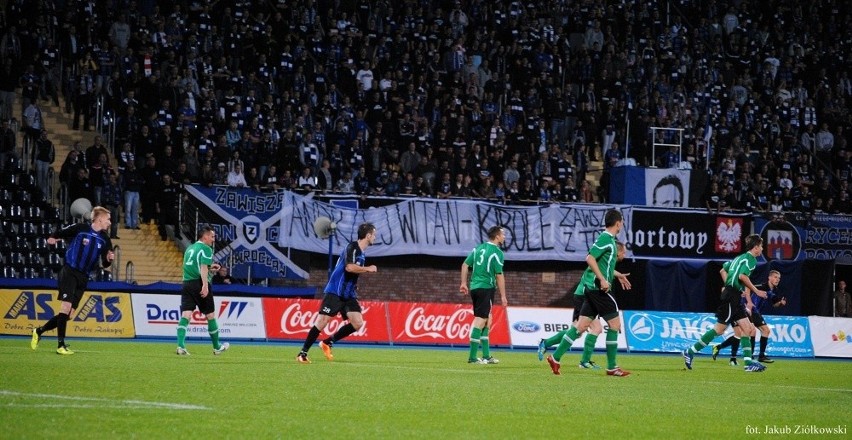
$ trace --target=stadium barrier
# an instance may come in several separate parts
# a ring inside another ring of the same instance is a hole
[[[354,342],[385,344],[416,344],[450,346],[467,346],[473,317],[470,304],[364,301],[360,303],[366,324],[346,340]],[[91,291],[85,294],[69,323],[68,337],[127,338],[173,338],[180,315],[180,296],[175,294],[135,293]],[[215,311],[223,338],[240,340],[302,341],[314,322],[321,302],[319,299],[217,296]],[[775,357],[833,357],[852,358],[852,318],[805,317],[766,315],[765,319],[774,332],[766,354]],[[694,342],[716,322],[712,314],[644,311],[621,311],[622,331],[618,339],[618,349],[634,352],[675,353]],[[573,309],[567,308],[495,307],[490,342],[495,347],[536,347],[539,340],[569,327]],[[26,289],[2,288],[0,294],[0,335],[29,335],[34,327],[52,318],[58,307],[57,291],[50,289]],[[207,338],[206,317],[195,311],[190,322],[189,337]],[[344,323],[337,315],[323,331],[330,336]],[[599,338],[596,348],[603,349],[603,338]],[[582,348],[582,340],[577,340],[573,348]],[[716,338],[720,343],[727,334]]]

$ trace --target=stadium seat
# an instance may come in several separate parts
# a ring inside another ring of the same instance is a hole
[[[50,253],[47,257],[45,262],[45,266],[50,268],[55,271],[57,271],[61,268],[63,264],[63,260],[61,256],[55,253]]]
[[[28,221],[21,223],[21,224],[18,230],[18,235],[23,237],[30,238],[35,238],[37,235],[37,230],[35,224],[31,222]]]
[[[50,252],[45,236],[38,236],[32,241],[32,245],[31,249],[37,252],[43,256]]]
[[[4,266],[0,272],[0,276],[4,278],[17,278],[17,274],[15,270],[15,269],[10,266],[6,265],[4,265]]]
[[[19,184],[18,174],[14,173],[7,173],[3,175],[3,179],[0,185],[6,188],[11,190],[15,190],[18,188]]]
[[[28,279],[33,279],[38,278],[36,270],[32,267],[28,266],[26,266],[21,269],[19,274],[19,278]]]
[[[12,240],[14,240],[13,245],[13,252],[29,252],[31,249],[31,245],[30,240],[25,237],[20,235],[16,235]]]
[[[52,206],[46,207],[43,212],[43,219],[45,223],[49,223],[54,224],[59,223],[60,219],[60,212],[58,208]]]
[[[54,226],[51,224],[42,222],[36,225],[36,235],[40,237],[48,237],[54,229]]]
[[[9,207],[7,218],[10,220],[18,222],[23,220],[23,211],[20,205],[14,204]]]
[[[24,206],[29,206],[32,202],[32,195],[29,189],[20,188],[16,191],[14,197],[15,202],[20,204]]]
[[[0,189],[0,202],[11,202],[12,198],[12,192],[5,188],[1,188],[3,189]]]
[[[112,275],[110,271],[102,268],[97,271],[96,272],[95,281],[112,281]]]
[[[26,208],[24,215],[26,220],[31,221],[42,221],[42,209],[37,206],[32,205]]]
[[[34,251],[30,251],[29,253],[25,254],[25,261],[28,266],[35,267],[42,267],[42,257],[38,253]]]
[[[56,272],[51,268],[47,266],[42,266],[40,269],[39,277],[41,278],[48,279],[52,279],[56,277]]]
[[[0,235],[7,237],[13,238],[16,234],[13,224],[10,220],[5,220],[0,220]]]
[[[4,235],[0,234],[0,257],[7,255],[12,251],[12,244],[9,238]]]
[[[22,253],[17,251],[10,253],[7,258],[7,262],[6,266],[12,267],[18,270],[22,269],[25,265],[26,261]]]
[[[29,190],[35,189],[37,187],[36,183],[36,179],[34,175],[29,173],[20,174],[18,184],[22,189]]]

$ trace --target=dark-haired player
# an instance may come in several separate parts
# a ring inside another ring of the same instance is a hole
[[[500,362],[490,354],[489,331],[492,320],[491,312],[495,291],[499,292],[502,305],[507,307],[507,300],[503,273],[504,255],[500,246],[504,243],[505,237],[503,228],[499,226],[494,226],[488,229],[488,241],[481,243],[470,252],[461,266],[461,282],[459,290],[462,294],[470,295],[473,305],[474,318],[471,329],[469,358],[468,363],[483,364],[495,364]],[[472,269],[470,284],[468,288],[468,268]],[[483,358],[476,357],[480,345],[482,349]]]
[[[754,293],[749,293],[752,306],[749,317],[750,322],[761,332],[760,351],[758,357],[758,361],[764,363],[773,363],[774,361],[765,354],[770,335],[770,329],[763,317],[761,311],[767,303],[771,303],[773,307],[780,307],[786,305],[786,298],[776,295],[775,290],[780,283],[781,275],[777,270],[770,270],[767,283],[756,286],[766,291],[767,297],[764,298]],[[731,348],[731,364],[736,366],[736,360],[740,342],[740,338],[736,335],[731,335],[723,343],[712,346],[712,357],[715,361],[720,351],[720,350],[730,346]],[[755,338],[751,337],[751,349],[754,353]],[[745,307],[748,305],[745,296],[741,301]]]
[[[752,350],[748,338],[755,335],[755,330],[747,315],[746,308],[741,304],[742,292],[746,287],[760,296],[766,297],[766,292],[755,287],[748,277],[756,266],[756,258],[763,251],[762,238],[756,234],[751,234],[745,240],[746,252],[726,263],[720,273],[726,281],[721,296],[721,302],[716,312],[717,323],[710,329],[692,346],[682,351],[684,362],[687,369],[692,369],[694,355],[705,347],[717,336],[723,334],[729,324],[736,323],[742,335],[741,341],[745,342],[744,349],[744,368],[746,372],[762,372],[766,367],[759,362],[752,360]],[[746,300],[750,304],[750,297]]]
[[[554,374],[559,375],[561,366],[560,361],[562,356],[579,336],[588,329],[592,322],[599,316],[608,322],[608,327],[606,335],[607,376],[627,377],[631,373],[617,366],[617,337],[621,327],[621,323],[618,306],[611,292],[611,284],[615,275],[615,267],[618,257],[616,237],[623,227],[623,218],[621,213],[614,209],[609,209],[604,216],[605,230],[600,234],[586,256],[587,268],[580,279],[585,289],[586,299],[582,307],[576,327],[569,328],[553,355],[546,358]]]
[[[333,360],[332,347],[334,343],[352,334],[363,326],[362,310],[357,299],[357,284],[360,274],[378,272],[375,265],[365,266],[366,257],[363,250],[373,244],[376,234],[375,226],[370,223],[363,223],[358,228],[358,239],[349,243],[339,258],[324,290],[324,298],[320,307],[318,319],[309,332],[301,350],[295,358],[298,362],[307,364],[311,362],[307,356],[308,351],[332,317],[340,313],[343,318],[349,320],[348,324],[341,326],[333,336],[320,342],[320,346],[325,356],[329,361]]]

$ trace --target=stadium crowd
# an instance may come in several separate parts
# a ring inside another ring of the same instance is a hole
[[[176,201],[173,184],[195,183],[386,196],[473,197],[518,204],[527,201],[606,202],[608,170],[628,155],[642,165],[691,168],[709,175],[703,206],[709,209],[851,213],[848,184],[851,170],[849,151],[852,41],[850,11],[842,0],[674,1],[353,0],[187,1],[117,0],[106,2],[44,0],[7,2],[0,40],[2,119],[19,116],[36,144],[41,127],[39,102],[49,100],[73,116],[74,128],[92,129],[93,103],[102,98],[116,131],[114,152],[97,136],[92,146],[76,145],[58,174],[74,197],[131,208],[140,201],[142,222],[156,218],[162,204]],[[683,128],[684,148],[651,152],[651,127]],[[595,191],[587,176],[591,161],[603,161],[602,189]],[[22,102],[12,106],[14,88],[20,87]],[[138,221],[128,217],[124,226],[137,227]]]

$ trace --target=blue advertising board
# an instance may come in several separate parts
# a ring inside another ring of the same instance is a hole
[[[678,352],[695,343],[704,333],[716,324],[715,315],[708,313],[694,313],[639,311],[623,311],[627,343],[630,351],[663,352]],[[814,353],[810,334],[809,323],[806,317],[782,316],[764,316],[771,329],[771,338],[766,354],[770,356],[787,357],[813,357]],[[728,334],[715,338],[714,343],[721,343]],[[710,349],[705,349],[704,354],[710,354]]]

